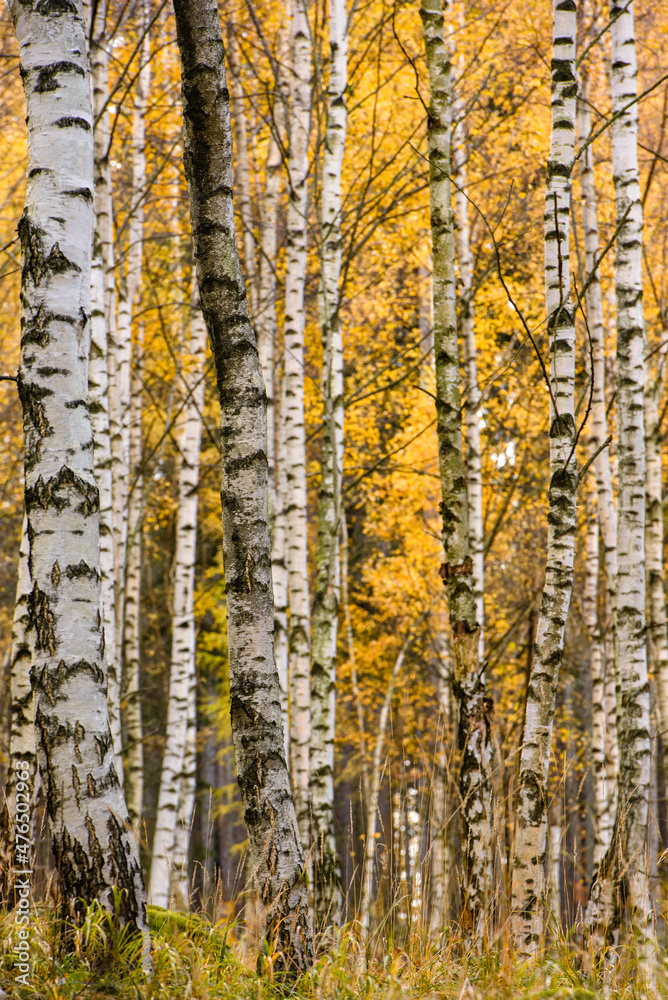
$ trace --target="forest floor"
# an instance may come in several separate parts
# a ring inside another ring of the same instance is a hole
[[[265,974],[261,979],[243,953],[236,926],[228,922],[213,924],[202,917],[150,908],[153,971],[147,976],[140,969],[140,942],[117,933],[104,911],[89,911],[89,916],[74,933],[67,953],[59,944],[55,920],[37,915],[31,927],[31,967],[28,986],[17,984],[14,949],[17,941],[17,926],[12,913],[0,917],[0,1000],[28,1000],[167,1000],[356,1000],[488,1000],[546,1000],[553,997],[562,1000],[633,1000],[643,995],[630,981],[618,983],[611,992],[582,972],[579,954],[562,943],[555,947],[553,956],[536,965],[514,966],[497,953],[481,957],[458,957],[456,946],[433,948],[414,942],[407,951],[386,940],[376,942],[372,959],[361,957],[353,934],[345,930],[320,954],[312,971],[294,984],[281,984]],[[658,997],[668,997],[668,979],[659,984]]]

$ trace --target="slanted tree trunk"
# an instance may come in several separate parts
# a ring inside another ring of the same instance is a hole
[[[254,332],[251,325],[235,239],[232,197],[232,158],[230,117],[221,32],[216,0],[175,0],[177,36],[181,58],[184,131],[184,160],[189,191],[198,283],[215,363],[221,410],[223,536],[227,594],[231,716],[238,777],[259,896],[265,908],[265,933],[275,969],[300,970],[310,966],[313,955],[304,859],[285,757],[279,685],[272,647],[273,621],[266,448],[266,398]]]
[[[646,847],[649,807],[651,757],[650,736],[650,707],[645,634],[645,457],[643,380],[644,323],[642,300],[642,239],[643,215],[638,172],[637,139],[637,103],[626,106],[636,98],[637,84],[633,5],[614,2],[610,2],[612,51],[611,80],[613,113],[618,115],[612,126],[613,173],[617,222],[620,227],[616,245],[615,278],[617,317],[618,525],[618,566],[617,633],[619,656],[618,701],[619,774],[616,836],[619,840],[617,881],[623,881],[633,929],[638,939],[638,974],[652,983],[655,973],[649,925],[649,877]]]
[[[193,797],[193,733],[188,730],[194,724],[195,652],[194,590],[197,532],[198,491],[202,417],[204,402],[204,373],[206,342],[206,326],[195,294],[195,303],[190,325],[189,355],[183,375],[185,404],[179,443],[181,458],[179,477],[172,626],[172,647],[166,736],[153,847],[150,890],[152,903],[164,907],[168,904],[173,871],[176,865],[181,865],[187,849],[187,836],[178,833],[181,853],[177,853],[177,828],[180,819],[189,826],[188,803]]]
[[[144,757],[143,752],[143,733],[140,692],[141,580],[143,503],[142,451],[143,447],[143,352],[144,324],[140,318],[133,347],[129,407],[127,543],[126,547],[123,658],[122,712],[125,743],[124,789],[131,821],[138,832],[142,813]],[[140,53],[141,65],[137,79],[132,124],[133,187],[131,212],[128,228],[129,247],[127,279],[124,284],[122,299],[123,310],[119,307],[119,332],[124,326],[119,341],[132,343],[132,322],[141,305],[142,286],[145,188],[146,184],[145,119],[150,83],[150,39],[148,31],[148,10],[144,4],[143,29],[144,35]],[[121,325],[121,312],[125,320]]]
[[[19,228],[23,254],[22,289],[22,340],[19,379],[25,434],[25,493],[30,551],[31,590],[27,600],[29,642],[34,646],[32,671],[37,752],[58,877],[58,892],[63,914],[82,914],[85,904],[98,900],[114,912],[113,887],[124,891],[120,897],[120,922],[148,933],[140,862],[116,770],[106,700],[107,684],[100,586],[99,492],[95,481],[88,399],[94,163],[91,94],[82,5],[33,4],[16,1],[10,5],[18,41],[29,124],[27,201]]]
[[[342,906],[341,875],[335,836],[333,801],[336,661],[341,574],[339,548],[343,467],[343,348],[340,315],[341,231],[341,178],[347,123],[346,89],[347,75],[348,19],[345,0],[332,0],[329,13],[330,29],[330,71],[322,169],[322,198],[320,224],[320,320],[323,351],[322,392],[323,408],[323,440],[318,512],[317,577],[313,608],[313,633],[311,683],[311,807],[314,849],[316,918],[321,926],[339,924]]]
[[[576,9],[571,0],[554,0],[552,79],[552,125],[545,200],[545,288],[550,357],[550,458],[551,476],[548,494],[548,533],[546,574],[529,683],[520,764],[519,786],[512,879],[512,935],[519,956],[536,954],[542,937],[545,889],[544,874],[547,843],[547,790],[556,694],[564,643],[564,632],[572,595],[577,483],[574,404],[575,345],[574,313],[570,297],[569,233],[571,179],[574,160],[576,85],[575,70]]]
[[[311,723],[310,710],[310,611],[307,557],[307,509],[304,414],[304,336],[305,320],[304,297],[306,270],[308,146],[311,92],[311,41],[305,0],[295,0],[292,21],[288,170],[289,188],[285,290],[284,363],[281,415],[283,423],[281,438],[285,468],[285,513],[289,608],[290,612],[289,627],[290,752],[293,788],[303,845],[307,848],[310,840],[309,789],[310,768],[309,753]]]
[[[463,846],[463,919],[467,935],[480,946],[488,930],[488,906],[492,880],[492,872],[489,769],[491,762],[490,705],[479,660],[480,628],[476,611],[475,583],[469,545],[468,501],[462,452],[461,401],[456,312],[454,223],[451,200],[450,151],[452,117],[452,94],[450,65],[444,44],[442,7],[438,0],[421,0],[421,13],[430,87],[428,122],[429,174],[433,265],[433,304],[438,438],[445,564],[442,569],[448,599],[454,672],[453,683],[458,705],[459,732],[458,742],[461,753],[460,790],[462,798]]]

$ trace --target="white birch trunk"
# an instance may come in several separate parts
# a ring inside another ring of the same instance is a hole
[[[100,496],[100,566],[105,645],[105,657],[108,663],[108,705],[110,724],[119,779],[123,780],[121,720],[121,687],[120,666],[116,658],[116,641],[115,588],[112,484],[110,438],[108,382],[107,333],[104,304],[104,265],[98,233],[96,231],[93,254],[91,286],[91,338],[88,382],[90,415],[94,444],[94,468]]]
[[[330,58],[327,114],[322,167],[322,198],[320,224],[321,277],[320,282],[320,320],[323,351],[322,391],[323,411],[323,438],[318,513],[317,577],[314,599],[311,686],[311,809],[315,855],[315,885],[316,919],[322,924],[339,925],[342,905],[341,876],[334,826],[334,755],[336,660],[340,595],[340,565],[339,542],[343,469],[343,349],[340,312],[341,232],[341,178],[347,126],[346,88],[347,84],[348,19],[345,0],[331,0],[329,12],[330,34]]]
[[[175,568],[172,624],[172,647],[166,736],[153,847],[150,887],[151,900],[156,905],[166,907],[169,901],[171,872],[187,855],[187,837],[176,837],[179,820],[189,829],[192,810],[190,803],[194,794],[194,752],[192,727],[194,723],[195,647],[194,595],[200,450],[204,392],[204,370],[207,332],[201,310],[195,304],[190,325],[189,362],[183,376],[184,395],[187,400],[179,443],[181,456],[176,534]]]
[[[664,385],[665,347],[658,353],[656,369],[653,373],[650,361],[645,361],[645,408],[646,486],[646,529],[645,533],[646,553],[647,625],[649,671],[655,682],[656,704],[659,731],[662,739],[663,765],[664,775],[668,774],[668,638],[663,566],[663,536],[662,437],[659,411]],[[665,330],[662,334],[662,342],[667,338]]]
[[[583,616],[590,643],[590,672],[592,692],[592,729],[590,742],[594,791],[593,824],[594,828],[593,869],[597,872],[609,846],[610,841],[609,792],[607,786],[606,755],[605,672],[604,652],[597,612],[598,580],[599,576],[599,526],[596,508],[592,506],[587,512],[585,574],[583,598]]]
[[[651,756],[650,737],[650,707],[645,636],[645,460],[643,380],[644,322],[642,303],[642,239],[643,217],[638,171],[637,140],[637,104],[625,106],[636,97],[637,77],[633,4],[619,5],[613,1],[610,5],[612,53],[611,72],[612,108],[617,117],[612,126],[613,173],[617,222],[621,225],[616,246],[615,276],[617,317],[618,520],[618,547],[617,637],[619,653],[618,712],[619,766],[617,835],[621,862],[618,878],[624,878],[633,929],[637,937],[639,976],[653,983],[655,972],[649,922],[649,873],[647,869],[646,837],[648,824]]]
[[[292,27],[288,168],[289,190],[285,292],[284,368],[281,412],[286,484],[285,503],[289,607],[290,611],[289,634],[290,746],[294,796],[302,842],[306,850],[310,841],[309,789],[310,699],[310,614],[307,557],[307,510],[304,413],[304,292],[306,272],[308,146],[311,92],[311,41],[305,0],[295,0]]]
[[[455,236],[459,278],[459,319],[464,355],[466,402],[465,412],[466,462],[467,489],[469,509],[469,549],[473,564],[473,578],[476,600],[476,615],[480,628],[480,657],[484,658],[484,561],[483,506],[480,425],[480,406],[481,396],[478,384],[474,305],[473,266],[470,244],[470,229],[467,192],[467,164],[468,154],[466,124],[463,119],[464,107],[459,85],[459,77],[454,78],[453,118],[458,121],[453,137],[452,162],[454,186]],[[458,62],[458,73],[463,79],[464,61],[460,54]],[[462,4],[460,26],[464,24],[464,8]]]
[[[490,794],[491,739],[490,704],[480,663],[480,627],[477,617],[473,564],[469,549],[468,506],[465,472],[462,458],[461,401],[455,284],[455,243],[450,174],[452,95],[450,66],[444,42],[441,0],[422,0],[420,9],[430,86],[428,121],[429,175],[433,268],[433,307],[436,383],[436,403],[443,539],[445,562],[441,569],[448,600],[454,672],[453,689],[458,702],[458,744],[461,749],[459,784],[462,801],[463,842],[462,846],[463,910],[462,918],[466,936],[480,948],[489,932],[489,904],[492,882]]]
[[[188,911],[190,907],[191,884],[189,874],[190,843],[193,821],[196,793],[197,771],[197,701],[196,697],[197,681],[194,652],[189,687],[186,737],[179,795],[179,802],[174,840],[172,878],[170,889],[170,899],[174,899],[176,907]],[[193,618],[193,652],[195,639]]]
[[[436,690],[439,710],[437,742],[432,774],[431,821],[430,935],[434,940],[442,934],[447,922],[450,893],[451,860],[449,854],[448,777],[447,763],[453,729],[450,666],[443,650],[438,658]]]
[[[124,787],[131,821],[138,832],[143,806],[143,732],[140,693],[141,576],[143,504],[142,450],[143,446],[143,349],[144,327],[141,320],[137,326],[130,383],[128,442],[128,496],[123,651],[124,680],[122,692],[125,751]],[[148,9],[144,6],[143,29],[145,33],[140,52],[141,66],[137,79],[132,124],[133,204],[128,228],[129,244],[127,281],[124,290],[124,327],[121,335],[121,309],[119,305],[119,343],[131,344],[133,318],[142,301],[142,280],[144,225],[144,201],[146,181],[145,118],[150,86],[150,39],[148,31]]]
[[[406,840],[408,867],[410,878],[410,925],[412,933],[419,933],[422,909],[422,874],[421,861],[422,827],[419,808],[419,789],[412,780],[407,789],[406,802],[407,835]]]
[[[123,453],[123,431],[122,386],[120,372],[122,352],[119,348],[116,313],[114,233],[108,95],[108,56],[106,45],[107,0],[101,0],[95,8],[91,36],[91,70],[94,120],[95,178],[95,199],[96,225],[103,265],[104,305],[106,332],[107,387],[112,488],[112,532],[114,571],[114,605],[115,616],[113,656],[118,684],[122,683],[123,636],[125,581],[125,551],[127,528],[127,457]]]
[[[13,897],[15,869],[30,869],[34,843],[32,836],[36,791],[37,761],[35,741],[35,723],[34,700],[30,676],[32,651],[29,634],[29,613],[28,604],[32,587],[29,563],[30,546],[27,519],[24,514],[21,536],[18,565],[18,575],[11,641],[10,660],[10,703],[9,768],[0,811],[0,898],[10,909],[19,901]],[[17,829],[17,790],[21,791],[21,810],[27,804],[28,809],[20,813],[21,827]],[[17,789],[17,772],[25,776]]]
[[[552,126],[545,201],[545,285],[550,351],[550,454],[551,478],[548,493],[548,541],[546,574],[528,690],[521,754],[512,879],[512,932],[517,953],[523,957],[537,953],[543,936],[544,879],[547,842],[547,790],[556,694],[573,583],[577,477],[574,452],[575,430],[574,405],[575,343],[574,314],[570,296],[569,234],[571,179],[574,160],[576,93],[575,62],[576,4],[554,0],[552,79]]]
[[[17,2],[10,5],[18,40],[29,124],[28,175],[25,210],[19,227],[23,254],[22,291],[22,343],[19,380],[25,430],[25,490],[32,588],[28,600],[28,629],[33,647],[33,681],[37,752],[58,876],[58,894],[65,913],[83,915],[87,903],[97,900],[113,908],[112,886],[121,889],[120,922],[143,930],[148,945],[144,892],[138,853],[117,775],[106,701],[107,687],[100,585],[99,492],[95,481],[88,399],[94,175],[93,120],[82,3],[58,6]]]
[[[602,654],[595,642],[590,663],[592,682],[592,754],[594,766],[594,823],[593,880],[585,920],[591,939],[592,950],[599,956],[603,948],[612,916],[612,859],[609,854],[616,812],[616,762],[617,758],[615,686],[617,573],[617,515],[613,491],[609,449],[604,446],[608,436],[606,404],[606,369],[604,327],[600,277],[595,268],[600,253],[592,146],[586,146],[591,130],[588,100],[588,80],[583,72],[577,110],[578,141],[581,147],[580,177],[586,270],[589,283],[585,296],[588,334],[593,365],[591,428],[587,443],[589,455],[598,454],[594,460],[597,494],[597,511],[603,548],[606,589],[605,597],[606,630]],[[588,536],[589,545],[593,548],[593,540]]]
[[[114,259],[110,164],[108,156],[109,138],[108,112],[102,110],[107,98],[107,58],[103,43],[106,20],[106,4],[104,0],[96,7],[94,22],[88,29],[91,33],[91,78],[94,116],[95,184],[95,232],[92,268],[91,307],[91,339],[89,373],[89,406],[94,442],[95,475],[100,493],[100,561],[105,640],[105,656],[108,666],[108,699],[110,723],[119,777],[123,781],[121,721],[121,664],[116,638],[116,607],[117,587],[115,565],[117,538],[115,529],[112,486],[111,427],[109,379],[111,367],[109,360],[110,340],[115,345],[115,295],[113,274]]]
[[[259,297],[255,324],[258,341],[258,348],[267,398],[267,451],[269,486],[269,511],[272,542],[272,570],[274,601],[274,635],[275,657],[279,680],[285,740],[286,760],[289,760],[288,665],[288,583],[286,553],[285,514],[285,492],[286,486],[284,452],[282,445],[283,425],[275,406],[275,343],[277,332],[276,299],[277,216],[282,164],[280,145],[272,132],[269,142],[265,171],[266,180],[262,205],[262,234],[259,270]],[[282,109],[281,101],[277,101],[277,112]],[[281,124],[283,117],[281,112],[276,128]]]
[[[395,661],[389,680],[380,714],[372,764],[372,772],[370,786],[370,793],[366,808],[365,854],[364,859],[362,893],[360,905],[360,918],[363,940],[367,939],[370,923],[370,911],[373,887],[376,850],[378,804],[382,779],[384,771],[383,760],[384,743],[394,688],[412,638],[411,632],[408,634]]]

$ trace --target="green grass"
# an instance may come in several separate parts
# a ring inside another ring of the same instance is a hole
[[[50,914],[41,911],[33,918],[31,948],[33,966],[30,988],[15,985],[13,949],[18,935],[13,913],[0,916],[0,986],[12,1000],[202,1000],[360,1000],[542,1000],[631,1000],[642,995],[630,984],[619,984],[608,993],[579,969],[577,951],[558,945],[553,956],[538,965],[515,966],[498,952],[481,957],[459,955],[456,943],[448,942],[441,948],[413,938],[409,952],[378,936],[374,941],[372,954],[361,953],[353,931],[346,927],[322,950],[311,973],[290,984],[272,982],[270,972],[260,979],[255,970],[255,957],[245,953],[242,927],[227,921],[212,924],[206,917],[149,907],[152,942],[152,972],[146,975],[141,970],[140,941],[117,930],[108,914],[98,906],[92,906],[81,926],[71,931],[70,950],[64,951],[59,941],[59,928]],[[658,996],[668,997],[666,982],[660,984]]]

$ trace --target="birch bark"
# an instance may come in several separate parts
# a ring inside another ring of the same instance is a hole
[[[293,788],[302,841],[306,849],[310,841],[309,795],[310,691],[310,611],[307,557],[307,510],[304,413],[304,294],[306,271],[308,149],[311,91],[311,46],[306,0],[295,0],[292,19],[288,173],[289,187],[285,291],[284,366],[281,416],[283,423],[281,438],[285,467],[285,513],[289,608],[290,612],[288,639],[289,654],[290,742]]]
[[[590,933],[593,950],[598,954],[602,950],[612,918],[612,860],[608,853],[611,843],[616,810],[616,761],[617,757],[615,689],[617,573],[617,514],[613,492],[609,449],[603,446],[608,437],[606,393],[606,372],[604,326],[600,278],[596,266],[600,251],[599,246],[596,193],[592,147],[586,145],[591,133],[587,74],[582,72],[577,110],[578,140],[583,151],[580,155],[580,178],[586,271],[589,282],[585,295],[588,334],[592,359],[592,419],[587,444],[590,455],[597,454],[594,463],[597,492],[597,509],[603,548],[606,589],[606,632],[603,647],[603,663],[599,664],[600,652],[594,647],[592,651],[592,750],[595,772],[595,801],[593,866],[594,874],[585,920]]]
[[[341,229],[341,178],[347,126],[347,78],[348,18],[345,0],[331,0],[329,11],[330,33],[330,67],[327,114],[322,167],[322,199],[320,225],[321,278],[320,283],[320,320],[323,351],[322,393],[323,409],[323,441],[318,512],[317,578],[313,607],[313,633],[311,683],[311,804],[315,861],[315,895],[316,917],[320,924],[339,925],[342,905],[341,874],[336,845],[333,808],[336,660],[341,577],[339,545],[343,467],[343,347],[340,315]]]
[[[32,652],[28,628],[29,624],[28,603],[32,587],[29,564],[30,545],[27,519],[24,514],[19,555],[17,588],[11,640],[10,663],[10,709],[9,768],[0,811],[0,898],[10,909],[17,901],[12,897],[15,870],[20,867],[20,855],[25,854],[24,869],[31,868],[33,816],[36,788],[37,757],[36,753],[34,700],[30,676]],[[15,825],[17,817],[17,774],[19,770],[26,773],[28,809],[20,815],[24,824],[28,824],[28,830],[21,829],[22,836],[17,842]]]
[[[649,671],[655,682],[657,715],[663,753],[663,773],[668,775],[668,637],[663,568],[663,535],[662,437],[660,423],[660,406],[663,395],[666,352],[664,347],[657,355],[657,365],[653,373],[650,360],[645,360],[645,426],[646,472],[645,486],[646,496],[646,531],[645,535],[646,553],[647,626]]]
[[[123,637],[125,581],[125,552],[127,529],[127,457],[123,450],[123,384],[121,378],[121,366],[123,351],[119,343],[116,314],[114,231],[108,97],[108,56],[106,45],[107,0],[101,0],[94,8],[91,36],[91,69],[94,123],[96,225],[103,267],[104,307],[106,334],[107,385],[112,496],[112,529],[114,576],[114,601],[115,623],[113,637],[115,645],[110,654],[114,661],[116,678],[112,670],[113,692],[122,679]]]
[[[176,0],[174,6],[182,69],[185,168],[188,181],[198,283],[216,367],[221,416],[224,563],[227,586],[231,716],[238,777],[260,899],[265,908],[265,933],[276,970],[297,971],[311,966],[313,951],[303,853],[284,752],[279,685],[272,648],[273,618],[266,454],[266,399],[254,333],[250,321],[234,232],[231,129],[220,26],[216,0]]]
[[[91,285],[91,339],[89,369],[89,406],[94,444],[95,473],[100,495],[100,563],[105,641],[105,656],[108,667],[108,702],[110,723],[119,778],[123,781],[121,718],[121,666],[116,639],[116,579],[115,566],[116,544],[113,498],[109,377],[109,348],[115,341],[114,327],[109,325],[115,318],[113,276],[114,260],[110,165],[108,157],[109,135],[107,112],[103,107],[107,97],[107,59],[103,41],[106,18],[106,2],[98,3],[91,29],[91,75],[95,118],[94,133],[95,167],[95,230]]]
[[[90,326],[94,164],[91,95],[82,4],[56,5],[15,1],[10,5],[19,46],[28,117],[28,176],[25,209],[19,227],[23,256],[22,285],[22,330],[19,390],[24,414],[26,511],[30,544],[31,590],[27,601],[28,631],[33,648],[33,680],[37,752],[58,876],[58,894],[64,912],[82,915],[85,904],[97,899],[114,912],[113,886],[125,891],[120,896],[120,922],[148,933],[140,863],[115,767],[106,700],[107,687],[99,564],[99,492],[95,482],[87,384]]]
[[[431,825],[430,933],[435,940],[442,934],[447,922],[450,893],[451,861],[449,847],[448,786],[448,755],[452,742],[453,721],[452,717],[450,665],[444,651],[438,650],[436,688],[439,710],[438,731],[432,778]]]
[[[472,258],[470,244],[470,229],[467,192],[467,166],[468,154],[466,124],[464,120],[464,108],[459,81],[463,76],[463,58],[459,55],[458,76],[454,82],[453,115],[457,123],[453,136],[452,164],[454,184],[455,234],[459,279],[459,318],[464,355],[465,386],[466,394],[465,419],[466,454],[465,460],[469,511],[469,549],[473,565],[473,580],[476,598],[476,615],[480,628],[480,657],[484,658],[484,562],[483,507],[480,424],[480,410],[481,396],[478,383]],[[464,9],[461,5],[461,27],[464,21]]]
[[[616,246],[615,275],[617,333],[618,503],[618,574],[617,629],[619,655],[618,714],[619,764],[617,830],[622,863],[616,877],[624,880],[633,929],[638,939],[638,964],[640,977],[654,980],[653,955],[649,925],[649,890],[646,847],[651,762],[649,689],[645,637],[645,459],[643,382],[644,324],[642,301],[642,240],[643,214],[639,183],[637,147],[637,104],[626,107],[637,95],[637,77],[633,4],[610,3],[612,112],[618,115],[612,126],[613,173],[617,222],[620,228]]]
[[[238,193],[237,204],[241,223],[244,253],[244,272],[249,293],[251,317],[256,320],[258,301],[258,289],[252,202],[250,189],[248,137],[247,132],[243,90],[237,44],[233,26],[228,22],[227,29],[227,53],[229,66],[231,118],[234,131],[235,154],[235,189]]]
[[[289,763],[288,662],[288,583],[286,553],[285,512],[285,467],[282,443],[282,422],[275,406],[275,343],[277,331],[276,302],[277,281],[276,276],[278,204],[282,166],[281,150],[275,134],[282,134],[284,122],[283,107],[280,99],[276,101],[274,113],[275,121],[269,141],[265,171],[265,185],[262,209],[261,252],[259,267],[259,296],[255,325],[257,332],[258,348],[267,398],[267,451],[269,486],[269,511],[272,541],[272,572],[274,599],[274,637],[275,657],[279,680],[285,740],[286,759]]]
[[[454,226],[451,198],[450,165],[452,114],[451,70],[444,42],[442,9],[439,0],[422,0],[420,11],[422,22],[430,89],[428,121],[429,174],[433,267],[433,304],[438,436],[445,563],[442,569],[448,599],[454,671],[453,687],[458,703],[459,732],[458,741],[462,756],[459,781],[462,800],[463,842],[463,921],[468,935],[479,947],[487,932],[488,906],[492,875],[489,768],[491,763],[490,704],[479,660],[480,626],[477,617],[473,565],[469,549],[468,501],[462,451],[460,376],[456,318]]]
[[[383,750],[392,698],[397,679],[402,668],[408,648],[413,635],[409,632],[395,661],[389,680],[380,714],[373,758],[369,798],[366,813],[366,831],[362,894],[360,908],[363,940],[367,939],[370,923],[370,912],[374,877],[377,819],[380,790],[384,770],[383,763]]]
[[[576,95],[575,60],[576,12],[574,0],[554,0],[552,79],[552,125],[545,200],[545,288],[550,350],[550,454],[551,478],[548,493],[548,538],[546,576],[536,635],[535,651],[530,674],[521,754],[512,879],[512,932],[518,955],[527,956],[537,953],[543,932],[543,908],[546,891],[544,875],[547,844],[547,787],[557,684],[572,590],[576,508],[577,474],[574,457],[575,426],[574,411],[575,340],[573,307],[570,298],[569,235],[571,181],[574,157]]]
[[[609,846],[610,823],[609,810],[610,801],[607,785],[606,756],[605,675],[604,652],[597,611],[597,604],[599,569],[599,526],[596,508],[592,506],[587,515],[585,573],[583,600],[583,615],[590,643],[590,672],[592,692],[591,755],[593,768],[594,802],[593,824],[594,828],[593,868],[597,873]]]
[[[204,373],[206,342],[206,326],[196,297],[190,325],[189,359],[183,377],[183,386],[186,403],[179,445],[181,456],[179,479],[172,628],[172,647],[166,736],[153,847],[150,888],[152,903],[165,908],[169,903],[170,881],[178,884],[183,892],[183,877],[172,878],[172,872],[187,856],[187,836],[179,829],[179,822],[189,829],[192,807],[188,805],[194,795],[194,738],[195,653],[194,585],[196,553],[199,469],[204,391]]]
[[[139,829],[143,800],[143,732],[140,693],[141,577],[143,502],[142,450],[143,446],[143,348],[144,328],[141,320],[138,325],[133,350],[129,405],[127,542],[126,546],[123,657],[124,674],[122,692],[125,751],[124,786],[129,815],[135,829]],[[118,341],[131,344],[133,319],[142,299],[142,281],[146,175],[145,134],[145,120],[150,84],[150,38],[148,30],[148,9],[144,4],[143,17],[143,40],[140,52],[141,65],[137,79],[132,122],[133,203],[128,227],[129,243],[127,280],[124,287],[123,331]],[[119,332],[121,328],[121,311],[119,307]]]

